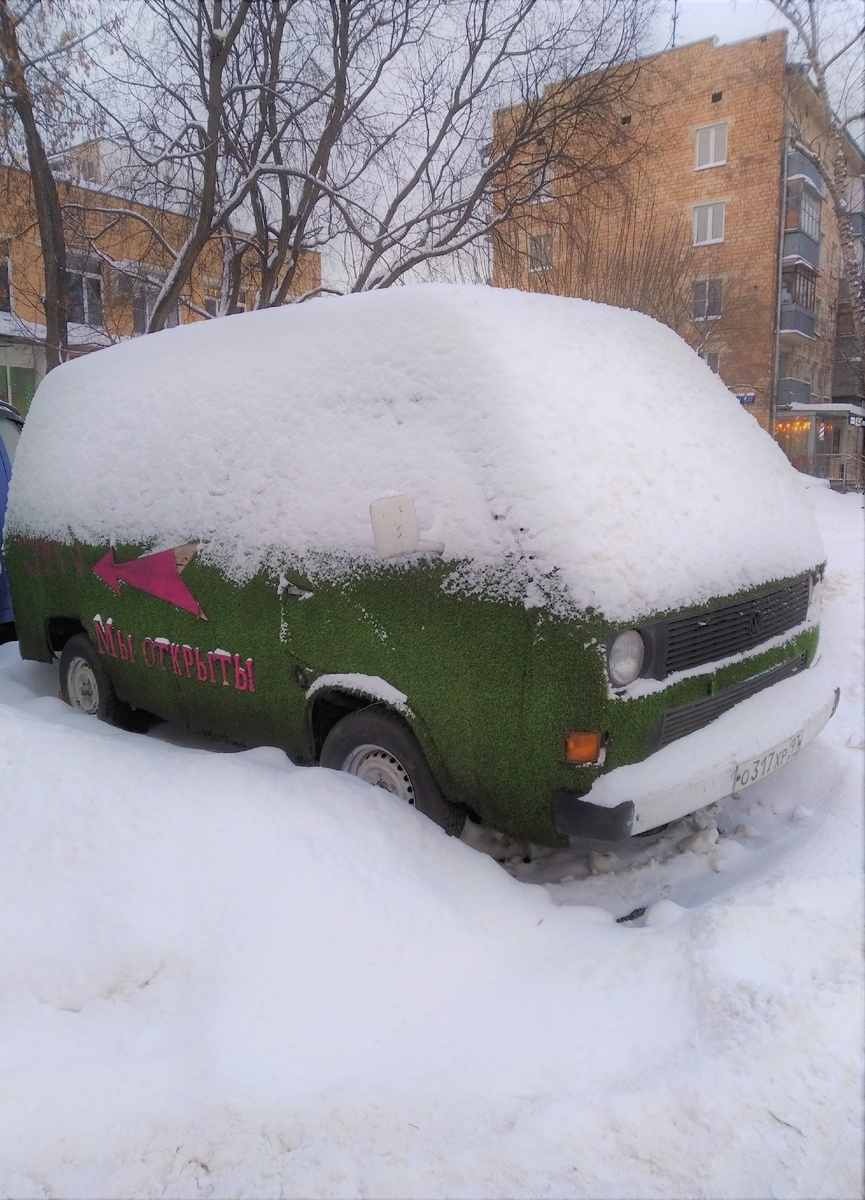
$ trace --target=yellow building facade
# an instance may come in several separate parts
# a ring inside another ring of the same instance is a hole
[[[179,212],[142,203],[100,184],[98,164],[87,182],[57,179],[66,232],[70,355],[93,351],[120,340],[144,333],[164,279],[173,262],[172,250],[181,247],[191,227],[191,220]],[[24,414],[46,368],[43,260],[30,177],[26,172],[0,165],[0,399],[11,401]],[[214,237],[196,263],[169,325],[218,317],[222,304],[223,244]],[[256,308],[257,288],[253,247],[241,255],[235,312]],[[290,289],[293,298],[315,291],[321,284],[320,257],[316,252],[303,253]]]
[[[786,34],[778,32],[726,46],[709,39],[644,60],[613,117],[623,136],[607,180],[583,186],[579,176],[556,179],[556,162],[581,162],[581,145],[549,146],[550,182],[514,219],[502,223],[493,240],[493,282],[498,285],[591,298],[646,311],[674,327],[705,359],[765,429],[774,434],[776,419],[797,404],[832,404],[843,253],[834,209],[819,173],[802,150],[818,151],[831,161],[827,130],[821,125],[817,100],[802,71],[786,63]],[[852,143],[847,146],[849,176],[862,180],[865,160]],[[839,440],[857,444],[861,461],[861,428]],[[507,110],[496,115],[497,123],[514,119]],[[562,86],[579,89],[587,82],[576,80]],[[856,409],[862,397],[843,396]]]

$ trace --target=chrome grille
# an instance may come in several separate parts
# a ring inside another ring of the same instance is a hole
[[[805,655],[801,654],[789,661],[749,679],[726,688],[715,694],[667,711],[662,718],[655,741],[655,748],[659,749],[704,727],[739,703],[782,680],[792,676],[805,668]]]
[[[807,614],[810,592],[810,579],[806,577],[790,585],[770,593],[718,609],[668,620],[666,631],[666,647],[662,677],[752,649],[770,638],[783,633],[804,621]]]

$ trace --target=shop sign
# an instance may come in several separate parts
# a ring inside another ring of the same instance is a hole
[[[865,417],[852,414],[848,414],[848,425],[859,428],[865,426]]]

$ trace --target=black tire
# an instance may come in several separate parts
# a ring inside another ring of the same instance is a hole
[[[459,836],[464,826],[466,814],[463,808],[445,799],[415,737],[399,717],[383,708],[370,707],[349,714],[335,724],[325,739],[320,756],[321,766],[345,771],[401,797],[441,827],[449,836]]]
[[[73,635],[64,645],[60,660],[60,684],[62,697],[70,706],[110,724],[126,729],[138,730],[142,728],[144,715],[141,711],[132,708],[117,697],[114,687],[97,653],[84,633]]]

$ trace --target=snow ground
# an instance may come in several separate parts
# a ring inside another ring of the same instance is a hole
[[[821,736],[784,770],[709,812],[611,854],[541,851],[474,828],[458,843],[381,791],[324,770],[294,768],[274,749],[236,753],[165,726],[146,739],[97,724],[56,701],[56,668],[19,661],[14,645],[0,649],[0,1191],[15,1197],[404,1197],[856,1197],[862,1195],[862,837],[865,675],[862,499],[808,483],[829,556],[822,647],[843,690],[839,712]]]

